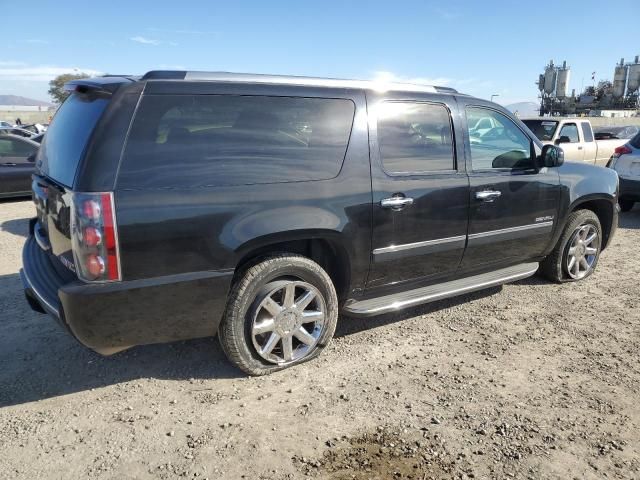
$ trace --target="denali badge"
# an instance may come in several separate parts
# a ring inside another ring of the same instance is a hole
[[[543,217],[538,217],[534,220],[537,222],[552,221],[554,217],[552,216],[545,216]]]

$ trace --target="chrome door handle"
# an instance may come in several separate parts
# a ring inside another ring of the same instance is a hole
[[[17,166],[17,164],[12,162],[6,162],[1,164],[3,166]]]
[[[407,206],[412,205],[414,201],[413,198],[399,196],[396,196],[384,199],[380,201],[381,208],[389,208],[395,210],[400,210]]]
[[[489,203],[493,202],[493,201],[501,196],[501,191],[488,190],[486,191],[480,191],[475,193],[475,199],[483,201]]]

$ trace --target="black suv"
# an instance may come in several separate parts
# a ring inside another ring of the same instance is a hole
[[[581,280],[594,272],[600,252],[609,244],[617,225],[618,178],[614,171],[577,163],[564,163],[561,149],[544,145],[518,120],[498,105],[447,88],[294,77],[154,70],[141,77],[105,77],[71,82],[66,87],[72,92],[57,113],[38,154],[32,188],[37,211],[24,249],[22,277],[27,298],[33,309],[53,315],[81,344],[106,355],[135,345],[217,335],[229,359],[250,375],[268,373],[316,357],[333,336],[340,310],[352,316],[371,316],[524,278],[539,270],[555,282]]]

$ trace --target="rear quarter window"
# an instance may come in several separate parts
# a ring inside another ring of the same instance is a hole
[[[211,95],[148,95],[143,98],[136,114],[123,157],[118,183],[119,188],[218,186],[274,183],[330,179],[337,176],[341,168],[350,136],[355,109],[354,102],[345,99],[257,96]]]

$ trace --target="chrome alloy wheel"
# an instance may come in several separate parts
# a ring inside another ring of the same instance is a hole
[[[596,227],[590,224],[578,226],[568,244],[569,246],[566,258],[566,270],[569,276],[574,279],[580,279],[585,277],[592,269],[597,259],[597,255],[600,244],[600,241]]]
[[[325,324],[326,308],[325,302],[319,290],[312,285],[302,281],[284,281],[277,282],[277,286],[265,295],[254,312],[251,328],[251,335],[254,347],[259,356],[268,362],[281,365],[298,361],[313,351],[324,329]]]

